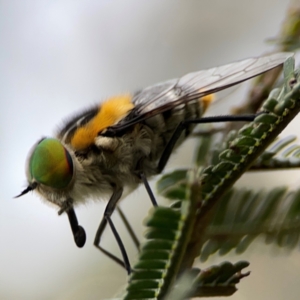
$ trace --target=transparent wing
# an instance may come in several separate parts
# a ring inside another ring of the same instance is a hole
[[[289,57],[294,53],[287,53],[283,52],[256,58],[251,58],[222,66],[190,73],[180,78],[161,83],[144,89],[135,94],[132,101],[136,105],[129,117],[116,125],[111,127],[111,129],[122,129],[138,122],[153,115],[163,112],[176,106],[181,104],[230,87],[274,68],[280,65]]]
[[[287,58],[293,55],[292,53],[278,53],[272,55],[255,58],[251,58],[211,69],[190,73],[176,80],[172,80],[168,82],[149,87],[143,90],[137,95],[134,97],[133,101],[138,110],[139,114],[144,114],[153,110],[156,110],[160,107],[169,106],[173,106],[189,100],[202,97],[205,95],[222,90],[251,78],[276,67],[283,63]]]

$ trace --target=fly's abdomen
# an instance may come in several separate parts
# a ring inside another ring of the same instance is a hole
[[[157,167],[158,162],[162,154],[168,143],[175,131],[177,127],[181,122],[185,120],[198,119],[202,116],[206,109],[208,105],[208,100],[211,101],[211,95],[209,99],[199,99],[188,102],[175,107],[164,112],[156,115],[148,119],[143,122],[148,128],[147,132],[151,135],[151,151],[148,156],[144,159],[143,163],[144,167],[144,171],[147,175],[151,175],[155,174]],[[180,145],[189,135],[193,130],[195,126],[194,124],[189,124],[183,132],[178,140],[174,149]]]

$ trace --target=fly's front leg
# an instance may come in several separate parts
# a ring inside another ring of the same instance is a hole
[[[83,227],[78,224],[78,221],[75,212],[73,208],[70,208],[67,212],[67,213],[72,231],[75,243],[76,243],[77,247],[82,248],[84,245],[86,241],[86,235],[84,230]]]
[[[121,197],[123,190],[122,188],[116,188],[113,193],[106,207],[103,217],[99,226],[94,240],[94,244],[98,249],[117,263],[119,264],[127,270],[128,274],[130,274],[131,270],[130,262],[129,261],[126,250],[120,237],[111,219],[112,214],[116,208],[118,202]],[[123,260],[114,255],[100,246],[100,242],[103,232],[107,225],[107,222],[111,229],[116,240],[122,255]]]
[[[81,248],[85,245],[86,239],[86,235],[85,231],[82,226],[79,225],[75,211],[73,207],[73,201],[72,199],[68,199],[61,205],[61,209],[58,211],[58,215],[60,215],[64,212],[66,212],[68,216],[69,221],[73,235],[75,243],[76,243],[77,247]]]

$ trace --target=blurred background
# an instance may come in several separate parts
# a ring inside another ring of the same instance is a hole
[[[92,246],[94,236],[105,206],[101,201],[77,208],[77,214],[80,223],[87,231],[87,244],[82,250],[75,246],[66,215],[58,217],[57,211],[31,193],[19,199],[12,199],[26,186],[25,173],[25,160],[31,147],[41,136],[51,136],[66,117],[111,95],[134,90],[165,80],[181,76],[189,72],[216,66],[252,56],[258,56],[273,49],[265,40],[277,35],[290,2],[286,0],[256,0],[248,1],[230,0],[174,1],[102,0],[76,1],[72,0],[50,1],[11,1],[0,1],[0,96],[1,101],[0,118],[1,145],[0,150],[0,199],[0,299],[103,299],[112,297],[126,283],[126,273]],[[299,288],[300,253],[296,251],[288,254],[256,242],[243,256],[214,257],[200,268],[226,260],[233,262],[243,259],[250,260],[251,276],[243,280],[238,286],[239,290],[231,299],[298,299]],[[144,229],[142,223],[151,205],[144,189],[140,188],[123,201],[122,205],[140,239]],[[251,187],[262,187],[268,184],[289,183],[296,186],[300,179],[300,171],[290,171],[246,176],[241,179],[239,184]],[[172,158],[166,170],[191,164],[193,155],[194,143],[190,140]],[[116,214],[114,218],[132,261],[136,258],[136,251]],[[105,246],[118,254],[116,243],[108,229],[103,240]],[[299,123],[296,119],[282,135],[298,134]],[[238,102],[242,96],[238,94],[230,97],[228,106]],[[155,190],[155,179],[151,183]]]

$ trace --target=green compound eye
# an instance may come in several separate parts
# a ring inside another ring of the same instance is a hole
[[[53,188],[60,189],[66,188],[72,180],[73,174],[73,164],[71,156],[61,143],[61,142],[55,139],[51,138],[46,138],[39,142],[33,151],[29,161],[29,171],[31,178],[37,182]]]

